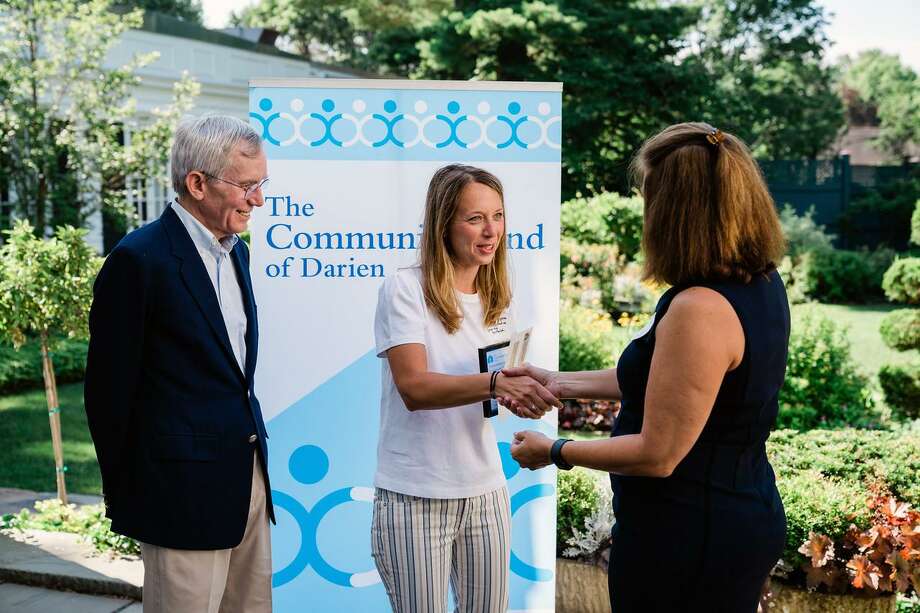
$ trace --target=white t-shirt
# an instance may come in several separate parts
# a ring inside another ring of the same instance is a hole
[[[463,498],[479,496],[505,486],[505,480],[491,422],[483,416],[482,402],[443,409],[408,411],[394,382],[388,359],[382,361],[381,414],[375,486],[404,494],[429,498]],[[376,349],[378,357],[385,358],[387,349],[403,344],[418,343],[426,347],[428,371],[451,375],[466,375],[480,373],[477,349],[509,340],[513,330],[511,310],[506,310],[495,325],[486,329],[479,296],[457,293],[463,316],[459,330],[450,336],[436,315],[428,309],[423,296],[420,267],[398,269],[395,275],[386,279],[379,293],[375,322]]]

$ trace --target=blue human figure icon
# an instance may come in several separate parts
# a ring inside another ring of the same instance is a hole
[[[266,117],[258,113],[250,112],[249,116],[257,120],[261,126],[262,130],[262,139],[274,145],[279,146],[281,142],[273,137],[270,132],[271,123],[277,119],[281,113],[277,112],[271,114]],[[269,98],[262,98],[259,102],[259,109],[266,113],[272,110],[273,104]]]
[[[522,125],[528,121],[528,116],[524,115],[519,118],[513,117],[521,112],[521,106],[517,101],[512,101],[507,108],[511,117],[504,115],[498,115],[497,120],[508,125],[510,130],[509,138],[505,141],[497,145],[497,149],[503,149],[515,144],[524,149],[528,149],[528,144],[522,141],[518,135],[518,131]]]
[[[294,497],[278,490],[272,490],[272,497],[275,504],[289,512],[297,524],[301,534],[301,542],[297,553],[292,561],[272,575],[272,587],[279,587],[295,579],[310,565],[320,577],[331,583],[344,587],[365,587],[379,582],[379,576],[376,571],[352,573],[338,569],[327,562],[318,548],[318,532],[320,523],[332,509],[351,501],[373,502],[373,489],[359,487],[344,487],[328,493],[315,503],[312,509],[308,510]],[[310,485],[320,482],[329,472],[329,459],[324,450],[314,445],[305,445],[298,448],[291,454],[288,465],[292,477],[301,483]]]
[[[314,141],[310,141],[310,146],[315,147],[320,146],[327,142],[339,147],[343,147],[343,143],[333,135],[333,128],[335,123],[342,118],[342,113],[336,113],[328,117],[316,112],[312,112],[309,116],[318,120],[323,124],[324,132],[322,137]],[[332,113],[335,109],[335,102],[329,98],[322,101],[322,109],[327,113]]]
[[[442,141],[436,144],[436,148],[443,148],[455,143],[462,148],[467,148],[468,144],[459,138],[458,131],[461,124],[468,119],[468,115],[464,114],[454,118],[449,117],[443,114],[437,114],[436,118],[446,124],[450,131],[448,137]],[[459,102],[452,101],[447,104],[447,111],[453,115],[457,115],[460,110]]]
[[[372,117],[382,122],[386,129],[386,135],[381,139],[372,143],[373,148],[383,147],[387,142],[392,142],[399,147],[404,147],[405,143],[395,136],[395,131],[397,124],[405,118],[404,114],[400,113],[388,118],[384,115],[379,113],[374,113]],[[384,111],[392,115],[397,109],[397,103],[393,100],[387,100],[384,104]]]

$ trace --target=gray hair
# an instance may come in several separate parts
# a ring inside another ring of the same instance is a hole
[[[232,116],[212,115],[183,120],[176,130],[170,158],[172,185],[178,196],[188,195],[184,179],[191,171],[201,171],[213,176],[220,176],[226,169],[230,162],[230,157],[235,147],[240,146],[242,153],[248,157],[256,156],[261,150],[260,136],[249,124]]]

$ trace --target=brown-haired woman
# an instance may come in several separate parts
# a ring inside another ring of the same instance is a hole
[[[446,612],[449,579],[460,611],[472,613],[503,613],[507,608],[510,547],[510,504],[494,432],[482,412],[482,401],[498,395],[516,400],[519,416],[538,418],[559,403],[543,386],[528,376],[509,377],[479,372],[478,349],[509,340],[514,328],[507,264],[503,186],[493,174],[471,166],[449,165],[437,171],[429,184],[418,267],[402,269],[386,280],[380,291],[375,322],[377,356],[383,357],[381,411],[372,531],[372,553],[394,612]]]
[[[764,447],[778,410],[777,395],[784,381],[790,322],[785,288],[774,267],[784,251],[784,241],[773,201],[747,147],[737,138],[698,122],[671,126],[644,143],[633,165],[645,202],[643,245],[647,278],[673,286],[660,299],[651,325],[625,348],[615,371],[555,373],[527,365],[507,374],[532,376],[558,397],[620,399],[622,407],[610,439],[603,441],[553,441],[536,432],[518,432],[511,453],[523,467],[538,468],[553,463],[562,468],[578,465],[611,472],[616,520],[609,573],[611,604],[614,611],[755,611],[763,583],[782,552],[785,534],[785,515]]]

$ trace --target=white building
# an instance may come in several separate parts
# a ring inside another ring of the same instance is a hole
[[[175,18],[147,11],[142,28],[126,32],[110,54],[108,62],[112,69],[124,65],[137,53],[158,52],[160,58],[138,71],[142,83],[133,91],[140,117],[157,107],[166,107],[171,103],[173,85],[186,70],[202,87],[190,113],[197,115],[211,113],[229,114],[248,121],[248,84],[250,79],[267,77],[330,78],[348,78],[372,76],[354,70],[310,62],[299,56],[284,52],[273,46],[274,34],[260,29],[233,29],[234,35],[221,31],[210,30]],[[134,181],[129,191],[141,223],[156,219],[174,196],[172,190],[152,182]],[[100,250],[110,249],[119,238],[117,234],[103,229],[102,216],[97,211],[90,220],[88,241]]]

